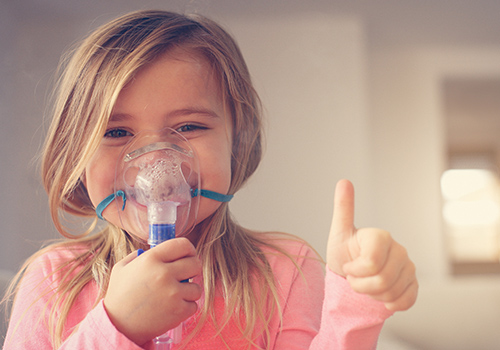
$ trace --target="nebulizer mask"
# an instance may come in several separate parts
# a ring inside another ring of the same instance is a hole
[[[102,219],[104,210],[115,200],[120,219],[121,227],[128,232],[138,237],[149,236],[148,243],[153,246],[163,241],[162,237],[155,238],[151,233],[151,225],[175,225],[176,236],[188,234],[196,223],[199,201],[198,196],[206,197],[216,201],[225,202],[231,200],[233,196],[222,194],[205,189],[200,189],[200,179],[199,162],[194,149],[185,137],[171,128],[167,128],[159,130],[143,131],[135,135],[124,147],[117,161],[115,175],[115,192],[103,200],[96,208],[97,215]]]
[[[217,201],[226,202],[231,199],[233,195],[227,195],[200,188],[200,177],[199,164],[195,151],[186,138],[173,129],[166,128],[161,130],[151,131],[143,131],[135,135],[124,147],[118,159],[115,175],[115,192],[102,201],[96,208],[97,215],[103,220],[103,212],[112,202],[116,203],[122,228],[137,237],[143,237],[148,236],[148,243],[152,248],[166,240],[189,233],[196,223],[200,195]],[[173,342],[179,342],[182,335],[182,328],[177,328],[162,336],[155,339],[156,349],[169,349],[169,344]]]

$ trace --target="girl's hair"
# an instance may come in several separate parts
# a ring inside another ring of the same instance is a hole
[[[89,250],[61,268],[75,270],[77,274],[61,283],[51,315],[51,331],[55,348],[63,341],[64,325],[74,299],[86,284],[95,279],[101,289],[100,300],[105,294],[112,265],[142,245],[123,230],[110,224],[98,234],[91,234],[98,219],[82,180],[84,169],[98,147],[105,132],[112,109],[121,90],[141,67],[155,60],[159,55],[175,47],[181,47],[204,57],[210,64],[218,80],[224,105],[228,107],[233,122],[232,176],[229,194],[238,191],[257,168],[262,156],[262,126],[260,101],[252,85],[249,73],[238,46],[228,33],[213,21],[198,15],[184,15],[163,11],[138,11],[123,16],[101,27],[88,37],[73,54],[59,82],[53,120],[47,136],[42,159],[42,179],[48,195],[52,218],[58,231],[71,240],[49,246],[45,250],[60,246],[84,244]],[[202,233],[197,249],[202,262],[205,297],[200,320],[191,338],[206,320],[215,321],[212,306],[216,289],[221,288],[226,301],[226,310],[223,320],[217,327],[221,330],[233,317],[250,345],[254,345],[255,329],[263,328],[263,334],[256,334],[269,339],[269,327],[271,316],[279,307],[277,290],[271,269],[261,248],[270,247],[290,257],[287,253],[272,244],[260,234],[250,233],[235,223],[230,215],[227,204],[222,204],[213,215],[198,225]],[[84,234],[73,236],[61,221],[63,213],[89,218],[92,224]],[[44,254],[43,250],[25,264],[24,270],[35,257]],[[239,319],[240,313],[245,315],[245,321]],[[252,288],[252,286],[267,286],[267,288]]]

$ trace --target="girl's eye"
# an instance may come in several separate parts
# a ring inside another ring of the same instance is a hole
[[[184,124],[175,130],[181,133],[192,132],[199,130],[204,130],[207,128],[205,127],[193,124]]]
[[[129,132],[123,129],[118,129],[112,129],[107,131],[104,136],[106,138],[119,138],[131,136],[133,135]]]

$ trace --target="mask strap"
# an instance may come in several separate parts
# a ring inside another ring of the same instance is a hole
[[[112,203],[112,201],[116,199],[116,197],[121,197],[123,201],[122,211],[124,210],[126,202],[126,197],[125,193],[121,190],[118,190],[117,192],[110,195],[100,202],[98,206],[96,208],[96,213],[98,217],[102,220],[105,220],[102,215],[103,211]]]
[[[126,197],[125,193],[121,190],[117,191],[117,192],[110,195],[101,201],[96,208],[96,214],[101,220],[105,220],[102,215],[104,210],[117,198],[115,197],[121,197],[123,201],[122,211],[124,210],[126,203]],[[227,195],[212,191],[203,189],[199,190],[198,189],[192,190],[191,188],[191,197],[195,197],[199,195],[207,198],[221,202],[229,202],[235,195]]]
[[[228,202],[235,196],[233,195],[227,195],[212,191],[208,190],[201,189],[201,190],[196,189],[194,190],[191,189],[191,195],[193,198],[199,195],[207,198],[215,200],[221,202]]]

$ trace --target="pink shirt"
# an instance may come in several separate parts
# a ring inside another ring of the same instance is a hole
[[[287,258],[279,254],[268,254],[268,260],[273,270],[281,297],[282,313],[282,323],[277,312],[273,315],[270,348],[275,350],[332,349],[375,349],[379,333],[385,319],[392,314],[382,304],[366,296],[353,292],[345,279],[329,271],[324,276],[322,264],[318,261],[310,248],[300,242],[284,241],[283,246],[294,256],[298,256],[297,261],[302,271],[302,276],[292,262]],[[73,251],[60,249],[51,251],[37,259],[23,279],[13,309],[5,343],[4,350],[21,349],[53,349],[47,328],[47,318],[43,312],[47,306],[51,306],[51,297],[61,278],[61,273],[53,273],[61,261],[65,261],[75,255]],[[90,282],[78,296],[68,318],[64,343],[60,349],[106,349],[137,350],[142,349],[118,331],[111,322],[101,301],[93,308],[98,292],[97,284]],[[215,337],[214,325],[210,322],[206,322],[203,328],[185,349],[212,350],[227,349],[220,337]],[[221,336],[231,349],[245,349],[248,344],[241,339],[241,334],[235,324],[231,323],[223,329]],[[216,317],[222,317],[224,304],[223,299],[216,299]],[[185,322],[185,332],[189,331],[194,325],[193,318]],[[265,347],[264,339],[257,339],[258,346]]]

